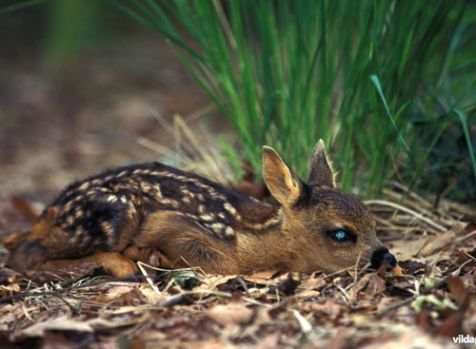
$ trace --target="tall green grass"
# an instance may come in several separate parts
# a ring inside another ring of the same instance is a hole
[[[370,0],[364,1],[302,0],[283,1],[255,0],[226,1],[210,0],[175,0],[165,1],[143,0],[111,0],[134,18],[165,36],[170,42],[185,66],[232,124],[239,137],[243,154],[260,174],[260,148],[264,143],[276,147],[301,175],[305,176],[308,158],[317,139],[322,137],[332,153],[336,168],[340,170],[339,181],[346,190],[357,185],[369,194],[380,190],[385,180],[393,177],[411,179],[418,178],[436,141],[449,124],[459,122],[457,110],[465,115],[474,116],[474,101],[464,98],[441,105],[440,92],[449,92],[448,78],[451,74],[455,56],[465,37],[465,12],[468,8],[468,1],[416,1]],[[467,73],[474,67],[474,60],[464,68]],[[451,89],[451,95],[460,93]]]
[[[103,12],[101,10],[102,2],[94,1],[86,1],[82,2],[74,0],[49,0],[45,2],[48,15],[47,22],[48,28],[45,36],[44,51],[45,61],[55,64],[59,61],[66,61],[76,56],[78,52],[87,47],[99,37],[102,30],[101,25],[104,20]]]

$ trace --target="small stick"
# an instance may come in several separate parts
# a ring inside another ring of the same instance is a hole
[[[294,316],[297,320],[300,326],[301,330],[304,334],[307,334],[312,331],[312,326],[307,319],[302,316],[298,311],[294,309],[292,312]]]
[[[471,238],[471,237],[476,235],[476,230],[473,230],[473,231],[461,237],[456,238],[455,241],[457,243],[459,243],[469,238]],[[469,256],[471,257],[469,258],[473,258],[472,256],[468,255]]]
[[[150,287],[153,289],[156,294],[161,295],[161,292],[150,277],[144,267],[144,266],[148,266],[148,267],[150,266],[140,261],[137,262],[138,267],[145,278]]]
[[[386,205],[409,214],[435,228],[443,232],[447,230],[446,228],[424,216],[421,214],[404,206],[389,201],[383,200],[368,200],[364,202],[367,205],[377,204],[378,205]]]
[[[350,297],[349,297],[347,293],[340,285],[336,285],[336,287],[343,295],[344,299],[348,305],[351,303]]]

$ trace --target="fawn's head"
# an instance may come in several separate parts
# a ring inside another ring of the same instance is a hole
[[[263,147],[263,173],[266,184],[273,197],[282,205],[283,215],[283,231],[296,242],[299,253],[295,261],[295,269],[301,271],[312,271],[317,270],[336,271],[351,267],[358,263],[362,265],[370,262],[374,268],[379,268],[384,262],[387,266],[394,267],[396,263],[395,259],[381,243],[375,233],[375,222],[370,212],[356,196],[343,192],[336,188],[335,181],[335,174],[325,152],[324,142],[320,139],[317,144],[311,161],[308,182],[304,182],[291,171],[276,151],[269,147]]]

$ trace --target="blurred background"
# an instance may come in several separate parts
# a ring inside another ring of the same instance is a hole
[[[159,113],[169,120],[176,113],[186,116],[206,106],[209,101],[181,66],[163,39],[156,34],[145,29],[109,4],[100,1],[80,2],[67,0],[46,2],[2,14],[0,36],[3,43],[0,58],[0,192],[5,195],[10,194],[24,195],[43,200],[48,199],[69,182],[112,166],[155,159],[158,155],[155,151],[139,144],[138,139],[143,136],[165,145],[171,142],[173,135],[168,136],[157,120]]]
[[[4,1],[0,4],[0,193],[2,197],[17,196],[46,202],[68,182],[116,165],[158,159],[183,167],[191,160],[204,162],[199,171],[225,182],[240,182],[247,171],[260,180],[260,148],[265,143],[277,148],[302,177],[306,179],[307,161],[318,137],[325,140],[339,174],[338,181],[343,188],[371,197],[379,196],[384,188],[398,183],[420,193],[430,193],[436,203],[443,197],[474,204],[476,196],[476,73],[476,3],[465,0],[412,2],[379,1],[339,2],[322,0],[310,1],[78,1],[72,0]]]

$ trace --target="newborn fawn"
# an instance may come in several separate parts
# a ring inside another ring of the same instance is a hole
[[[381,266],[394,267],[397,262],[376,236],[374,221],[370,212],[357,197],[336,189],[333,171],[326,156],[324,144],[321,139],[317,144],[311,161],[308,182],[304,182],[291,171],[276,151],[269,147],[263,147],[263,176],[267,187],[280,206],[276,207],[259,201],[195,174],[189,173],[158,163],[149,163],[117,168],[85,179],[68,186],[50,206],[46,208],[26,235],[7,238],[3,244],[11,251],[7,265],[19,271],[35,269],[52,270],[68,267],[83,263],[94,263],[101,266],[107,273],[121,277],[133,274],[138,270],[134,261],[141,260],[154,265],[169,268],[197,266],[210,273],[229,274],[242,274],[265,270],[278,270],[308,272],[319,271],[333,272],[369,262],[375,269]]]

